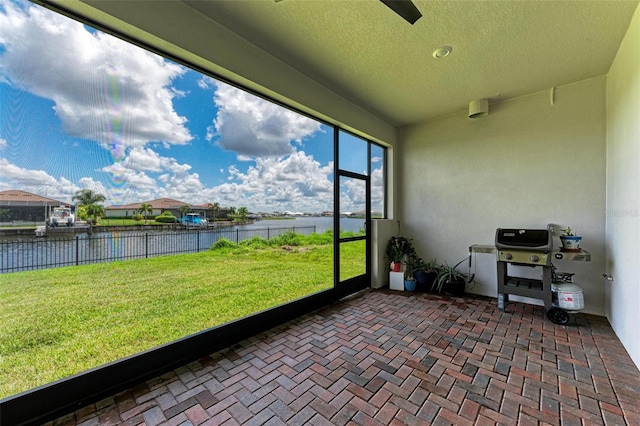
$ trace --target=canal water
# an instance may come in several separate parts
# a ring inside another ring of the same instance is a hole
[[[323,233],[328,230],[333,229],[333,217],[298,217],[298,218],[278,220],[261,220],[249,225],[244,225],[238,226],[238,228],[245,229],[259,229],[269,227],[275,228],[278,227],[315,227],[317,233]],[[361,218],[340,218],[341,231],[352,232],[358,232],[365,229],[365,220]]]

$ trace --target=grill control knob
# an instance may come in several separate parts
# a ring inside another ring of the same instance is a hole
[[[504,253],[504,256],[506,260],[511,260],[513,257],[511,253]]]
[[[531,254],[529,258],[530,260],[530,261],[534,262],[538,262],[540,260],[538,255],[532,254],[532,256]]]

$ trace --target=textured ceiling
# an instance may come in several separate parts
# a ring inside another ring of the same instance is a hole
[[[402,126],[465,110],[471,100],[485,97],[494,102],[605,74],[606,75],[639,1],[515,1],[447,1],[413,0],[424,16],[411,26],[378,0],[259,0],[197,1],[183,0],[188,5],[327,87],[395,126]],[[453,46],[453,51],[447,58],[435,60],[431,52],[443,45]]]

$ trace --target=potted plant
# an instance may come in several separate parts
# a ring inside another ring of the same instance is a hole
[[[413,275],[414,267],[416,260],[416,256],[409,256],[406,260],[406,266],[404,274],[405,274],[404,281],[404,285],[405,291],[412,292],[416,290],[416,280]]]
[[[432,286],[432,290],[438,293],[442,293],[453,296],[458,296],[464,294],[466,282],[470,279],[470,275],[457,269],[458,266],[468,259],[466,257],[453,266],[449,266],[446,262],[438,267],[437,277]]]
[[[581,251],[580,246],[580,242],[583,237],[576,236],[574,232],[570,226],[565,229],[560,230],[564,233],[560,237],[562,245],[561,251]]]
[[[400,272],[402,263],[407,263],[410,257],[416,257],[416,253],[411,243],[411,240],[405,237],[397,236],[392,236],[387,244],[385,253],[391,264],[391,270],[395,272]]]
[[[413,271],[413,275],[416,280],[416,291],[429,291],[432,287],[435,280],[437,276],[437,270],[438,266],[435,259],[433,259],[429,262],[425,262],[422,258],[417,258],[416,265]]]

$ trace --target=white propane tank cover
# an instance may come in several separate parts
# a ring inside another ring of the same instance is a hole
[[[553,283],[551,287],[553,292],[557,292],[558,307],[570,311],[578,311],[584,309],[584,300],[582,288],[574,283]]]

